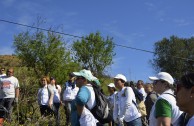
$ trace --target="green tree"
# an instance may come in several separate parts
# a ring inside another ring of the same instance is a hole
[[[94,74],[101,75],[102,75],[106,67],[111,65],[113,62],[112,60],[115,55],[114,50],[113,52],[115,45],[114,47],[113,38],[107,37],[105,40],[102,36],[101,37],[99,32],[95,33],[92,33],[88,36],[85,37],[80,40],[75,41],[73,44],[72,49],[75,53],[74,58],[80,63],[83,68],[87,68],[91,70]]]
[[[188,39],[183,38],[179,38],[175,36],[171,36],[170,39],[164,38],[160,41],[156,42],[154,46],[154,52],[155,52],[153,60],[151,62],[153,66],[153,67],[157,72],[161,71],[165,71],[170,73],[175,79],[179,78],[185,73],[189,72],[194,71],[194,38],[192,37]]]
[[[65,43],[63,40],[62,36],[59,35],[50,31],[46,32],[46,33],[40,30],[38,30],[33,33],[31,33],[28,31],[21,33],[17,34],[19,35],[14,36],[14,46],[16,55],[21,59],[24,66],[28,67],[33,69],[38,77],[42,75],[51,75],[57,77],[57,78],[60,82],[64,81],[64,78],[65,80],[68,73],[68,72],[72,72],[78,65],[74,63],[73,62],[70,56],[70,52],[65,48]]]

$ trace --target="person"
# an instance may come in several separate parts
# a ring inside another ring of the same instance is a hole
[[[6,68],[1,68],[0,71],[0,78],[4,76],[6,76],[5,69]]]
[[[186,126],[194,126],[194,73],[188,73],[184,75],[183,75],[180,80],[176,83],[177,85],[176,94],[177,106],[179,106],[179,109],[183,111],[184,111],[185,116],[182,121],[184,123],[181,125]],[[188,120],[185,119],[188,117]]]
[[[84,69],[78,72],[73,72],[73,73],[76,77],[76,83],[79,88],[79,90],[75,99],[72,101],[71,106],[71,125],[74,126],[96,126],[97,121],[98,122],[89,110],[93,108],[96,104],[95,98],[95,94],[91,84],[90,85],[90,81],[93,81],[93,76],[90,70],[86,70]]]
[[[19,82],[17,78],[15,77],[14,76],[14,69],[12,68],[8,68],[6,72],[7,76],[2,76],[0,79],[0,105],[6,108],[8,112],[8,116],[7,118],[10,123],[11,121],[11,117],[14,100],[17,104],[18,103],[19,93]],[[3,118],[5,118],[5,113],[0,113],[0,117]]]
[[[114,106],[115,94],[117,93],[116,88],[114,84],[115,83],[111,83],[107,85],[109,94],[110,95],[106,98],[108,99],[110,103],[110,107],[113,108],[110,110],[113,110]],[[109,123],[109,126],[114,126],[114,119],[113,121]]]
[[[168,126],[172,125],[175,126],[179,126],[179,118],[182,113],[179,109],[179,108],[176,104],[176,100],[175,98],[173,88],[174,90],[173,82],[174,84],[174,80],[170,74],[166,72],[159,72],[156,76],[152,77],[149,77],[149,79],[153,81],[153,88],[155,92],[161,95],[158,97],[151,110],[149,120],[149,126],[159,126],[163,125]]]
[[[61,92],[61,86],[56,84],[56,79],[54,77],[50,77],[50,79],[51,83],[50,83],[54,91],[53,103],[54,107],[53,105],[54,109],[54,113],[56,120],[56,125],[59,126],[60,124],[60,114],[59,110],[61,102],[60,96]]]
[[[118,92],[115,96],[115,101],[114,105],[113,116],[114,122],[121,126],[124,125],[125,122],[127,126],[142,126],[141,118],[141,115],[138,110],[136,106],[136,100],[135,95],[132,88],[130,87],[125,87],[124,85],[127,81],[126,77],[122,74],[117,74],[114,78],[114,82],[115,86],[118,90]]]
[[[153,89],[153,84],[149,83],[147,83],[144,85],[145,91],[147,94],[146,99],[145,97],[145,101],[144,104],[145,102],[147,116],[146,117],[148,121],[149,119],[149,117],[151,109],[157,99],[158,95]]]
[[[42,78],[41,76],[40,83],[41,85],[39,86],[41,86],[38,91],[37,98],[38,96],[38,102],[40,110],[41,116],[44,117],[51,115],[53,115],[53,105],[54,91],[52,87],[49,83],[50,83],[50,78],[47,76],[43,76]]]
[[[143,94],[143,101],[145,101],[146,95],[147,95],[144,88],[144,82],[142,80],[138,80],[137,83],[137,88],[140,93]]]
[[[69,73],[69,77],[68,81],[66,81],[62,90],[62,102],[64,105],[65,112],[66,118],[66,125],[69,125],[70,124],[71,105],[72,100],[74,100],[76,96],[79,89],[76,85],[75,76],[73,73]]]

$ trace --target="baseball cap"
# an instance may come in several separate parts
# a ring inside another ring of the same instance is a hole
[[[122,74],[118,74],[113,78],[117,79],[121,79],[126,82],[127,81],[126,77]]]
[[[174,82],[174,80],[170,74],[166,72],[159,72],[156,76],[152,77],[149,77],[149,79],[153,81],[156,80],[162,80],[166,81],[170,84],[173,84]]]
[[[114,87],[115,89],[115,87],[114,83],[111,83],[106,86],[110,87]]]
[[[94,76],[92,74],[90,70],[82,69],[84,70],[82,70],[78,72],[74,72],[72,73],[76,76],[81,76],[90,81],[93,81]]]

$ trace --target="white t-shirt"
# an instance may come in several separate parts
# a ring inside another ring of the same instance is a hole
[[[38,101],[39,105],[48,105],[49,101],[49,96],[50,98],[49,94],[50,95],[49,93],[49,90],[52,91],[52,92],[50,92],[51,93],[53,93],[53,91],[53,87],[52,89],[51,85],[45,85],[44,87],[40,88],[39,87],[38,94]]]
[[[18,88],[19,88],[19,83],[17,78],[13,76],[9,77],[7,76],[2,76],[0,79],[0,99],[5,98],[15,98],[15,89]]]
[[[85,107],[84,108],[82,112],[81,116],[79,120],[80,124],[80,126],[96,126],[96,123],[99,121],[95,119],[95,118],[89,110]]]
[[[189,120],[186,126],[194,126],[194,116],[192,116]]]
[[[118,118],[120,118],[124,117],[124,120],[127,122],[129,122],[140,117],[141,115],[138,110],[136,106],[132,101],[136,102],[135,94],[134,93],[132,88],[130,87],[123,87],[121,91],[118,91],[118,94],[115,95],[115,100],[113,113],[113,117],[114,121],[117,121]]]
[[[0,78],[4,76],[6,76],[6,74],[2,74],[1,73]]]
[[[60,103],[60,96],[61,86],[60,85],[56,85],[57,87],[57,89],[54,85],[53,87],[54,93],[53,102],[56,103]]]
[[[138,89],[139,92],[143,94],[143,99],[145,102],[145,99],[147,95],[147,94],[144,89],[145,88],[140,88],[142,89]]]
[[[76,96],[78,91],[79,91],[79,89],[75,84],[75,88],[72,88],[72,86],[68,86],[68,84],[66,81],[65,85],[66,83],[66,88],[63,92],[63,101],[70,101],[74,100]]]

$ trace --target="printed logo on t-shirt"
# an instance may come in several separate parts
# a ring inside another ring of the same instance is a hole
[[[10,89],[11,85],[11,82],[9,81],[3,81],[3,84],[1,88],[4,89]]]

